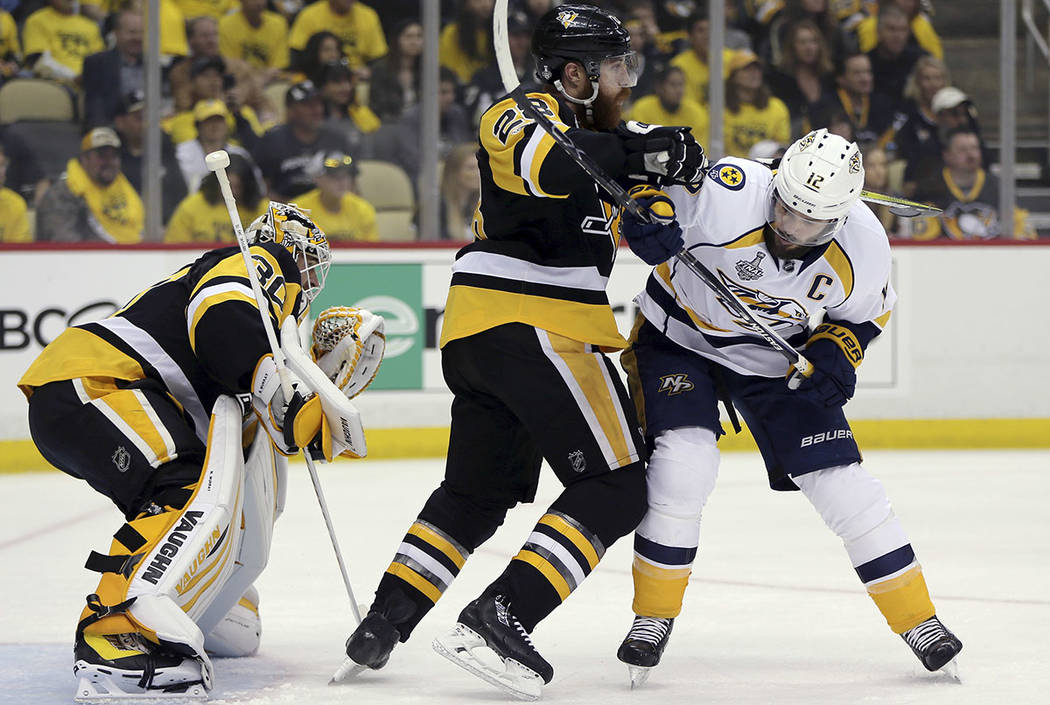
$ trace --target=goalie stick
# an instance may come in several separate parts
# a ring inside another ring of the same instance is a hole
[[[507,24],[507,0],[496,0],[493,17],[493,33],[494,49],[503,85],[524,115],[533,120],[612,198],[619,207],[645,222],[653,222],[648,211],[631,198],[620,184],[610,178],[594,160],[577,146],[532,104],[517,77],[510,52]],[[803,377],[811,376],[813,369],[812,364],[776,332],[762,321],[733,292],[690,252],[683,250],[674,257],[717,294],[721,301],[749,327],[756,332],[775,350],[785,357],[798,374],[792,374],[788,385],[796,388]]]
[[[237,208],[226,170],[230,163],[229,155],[224,149],[206,154],[206,164],[209,170],[215,173],[241,253],[267,338],[279,375],[285,399],[291,400],[293,393],[291,378],[286,365],[284,353],[271,326],[268,314],[269,306],[264,298]],[[303,447],[303,454],[350,602],[353,615],[358,625],[361,621],[361,616],[331,519],[315,466],[309,450]]]

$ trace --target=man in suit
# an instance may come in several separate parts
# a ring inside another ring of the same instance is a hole
[[[134,9],[124,9],[118,13],[114,26],[115,48],[87,56],[84,63],[83,84],[85,99],[85,128],[111,124],[121,104],[123,96],[144,88],[143,71],[143,32],[144,24],[141,12]]]

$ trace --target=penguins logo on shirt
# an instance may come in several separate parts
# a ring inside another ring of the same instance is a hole
[[[709,173],[710,177],[714,180],[730,190],[739,191],[744,187],[745,181],[744,172],[735,166],[726,164],[713,167]]]

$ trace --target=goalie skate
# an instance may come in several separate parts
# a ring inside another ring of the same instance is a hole
[[[469,604],[461,613],[457,624],[447,633],[435,639],[433,648],[454,663],[514,697],[524,700],[538,700],[542,686],[553,678],[553,668],[536,650],[528,633],[512,613],[503,595],[484,595]]]
[[[137,634],[120,634],[102,637],[92,636],[78,638],[74,651],[75,659],[73,670],[77,678],[76,701],[89,703],[106,702],[120,699],[146,701],[162,699],[166,701],[175,700],[204,701],[211,686],[206,671],[197,660],[172,653],[161,651]]]

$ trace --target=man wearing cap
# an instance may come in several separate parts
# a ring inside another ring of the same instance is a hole
[[[37,239],[43,241],[67,242],[82,241],[99,241],[117,244],[141,242],[144,222],[144,208],[139,195],[121,172],[120,156],[121,140],[110,127],[93,128],[81,141],[81,154],[68,162],[66,171],[62,178],[49,189],[40,202],[38,210]]]
[[[34,74],[40,77],[71,83],[79,81],[86,56],[104,50],[105,46],[97,25],[89,19],[75,13],[73,0],[49,0],[48,6],[34,12],[26,20],[23,30],[23,39],[27,65],[32,67]]]
[[[240,93],[232,74],[227,73],[227,62],[220,56],[202,56],[193,60],[190,70],[191,82],[191,95],[195,100],[189,107],[170,118],[162,126],[168,131],[176,145],[196,138],[197,132],[194,108],[202,100],[214,100],[225,103],[227,111],[225,116],[228,128],[234,139],[250,150],[264,130],[252,106],[240,103]]]
[[[230,117],[229,111],[222,101],[213,99],[199,101],[192,111],[197,133],[196,138],[179,143],[175,149],[178,166],[190,192],[197,191],[202,180],[209,172],[205,159],[207,154],[222,149],[231,154],[236,154],[247,160],[254,172],[259,172],[249,153],[244,148],[228,142],[229,130],[227,121]],[[261,174],[258,178],[259,188],[262,188]]]
[[[984,163],[990,163],[977,119],[976,108],[964,92],[953,86],[945,86],[936,92],[931,99],[931,107],[936,123],[936,129],[932,131],[927,139],[917,144],[917,148],[900,153],[907,161],[904,176],[903,193],[910,197],[914,195],[918,183],[937,179],[944,165],[942,158],[945,136],[952,130],[965,127],[974,132],[978,137]]]
[[[747,157],[752,146],[762,140],[772,140],[785,145],[791,140],[790,114],[785,104],[778,98],[773,96],[764,81],[762,63],[757,55],[748,50],[735,53],[729,60],[728,67],[729,76],[726,85],[726,109],[723,116],[726,154],[730,156]]]
[[[319,92],[311,81],[302,81],[291,86],[286,93],[286,123],[273,127],[265,133],[253,153],[265,179],[271,200],[288,201],[312,189],[314,175],[318,173],[327,153],[335,152],[350,153],[347,137],[324,124],[324,106]]]
[[[144,89],[143,68],[143,35],[144,27],[143,16],[139,10],[130,7],[117,12],[114,26],[115,46],[111,49],[92,54],[84,59],[84,74],[82,83],[84,94],[84,123],[87,128],[111,124],[123,97],[133,91]]]
[[[317,188],[304,194],[296,199],[297,206],[308,212],[316,224],[324,231],[330,242],[378,241],[375,208],[364,199],[354,193],[357,168],[350,156],[339,152],[326,155],[320,173],[314,178]]]
[[[138,89],[127,94],[121,102],[113,119],[114,127],[121,141],[121,170],[138,194],[142,196],[144,179],[145,157],[144,138],[145,140],[144,119],[145,101],[143,91]],[[161,171],[162,223],[167,223],[178,204],[187,195],[187,187],[175,158],[175,148],[169,136],[161,131]]]

